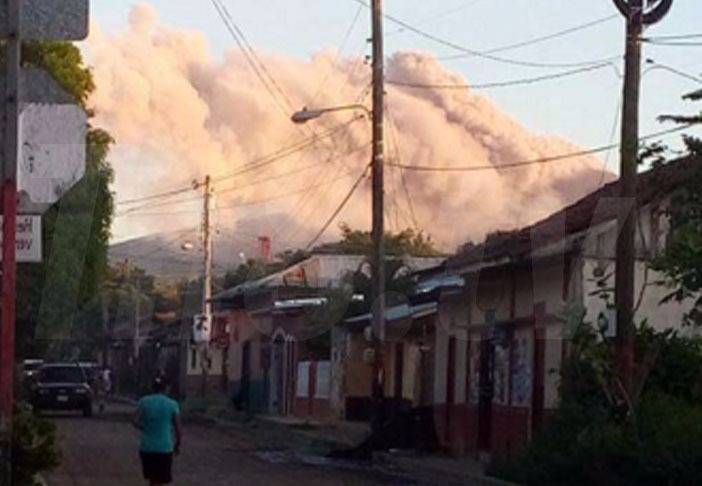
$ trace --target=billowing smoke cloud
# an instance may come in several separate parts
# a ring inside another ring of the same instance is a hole
[[[333,51],[324,51],[307,60],[261,52],[257,54],[274,80],[265,88],[240,49],[231,49],[221,60],[213,57],[202,34],[160,25],[153,7],[142,5],[133,9],[128,30],[107,36],[96,25],[87,46],[88,58],[93,65],[97,89],[92,101],[97,111],[97,123],[110,131],[119,142],[114,158],[118,199],[125,200],[189,185],[190,181],[211,173],[217,182],[219,226],[247,239],[264,233],[272,236],[276,249],[304,244],[323,225],[369,162],[370,125],[350,112],[332,113],[302,127],[291,124],[289,114],[303,106],[336,106],[366,100],[371,71],[361,58],[338,58]],[[580,197],[598,184],[603,171],[597,159],[585,157],[554,163],[499,170],[504,164],[574,151],[578,148],[560,139],[532,134],[482,95],[470,90],[419,89],[388,85],[387,100],[389,114],[387,159],[397,163],[436,166],[492,166],[496,169],[460,173],[407,171],[404,175],[393,167],[386,170],[387,218],[391,226],[410,227],[414,211],[417,224],[449,249],[469,239],[479,240],[489,231],[525,225]],[[186,192],[172,205],[149,205],[117,219],[116,235],[151,232],[198,224],[200,203]],[[417,83],[441,84],[466,82],[425,53],[400,52],[387,59],[387,78]],[[369,183],[366,179],[338,220],[363,228],[369,227]],[[233,177],[228,177],[262,157],[315,136],[321,140],[301,151]],[[328,138],[321,137],[348,121],[350,125]],[[336,237],[336,225],[331,225],[326,238]]]

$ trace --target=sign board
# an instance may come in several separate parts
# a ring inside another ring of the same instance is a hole
[[[86,151],[85,140],[87,129],[87,118],[85,112],[76,105],[52,105],[32,103],[23,107],[20,116],[20,140],[17,177],[18,191],[25,194],[33,204],[54,205],[74,185],[82,178],[85,172]]]
[[[21,28],[21,35],[24,40],[62,40],[66,41],[73,40],[82,40],[87,37],[89,29],[89,0],[24,0],[22,5]],[[7,2],[3,1],[0,4],[0,38],[7,38],[9,34],[7,22]]]
[[[41,217],[34,215],[17,215],[16,245],[16,261],[19,263],[38,263],[42,261],[42,242]],[[0,231],[0,246],[2,243],[2,231]],[[0,214],[0,226],[2,222],[2,217]]]
[[[206,316],[201,314],[193,316],[193,341],[197,344],[201,344],[208,343],[210,339],[210,324]]]
[[[17,185],[20,196],[19,212],[41,214],[58,200],[84,176],[86,153],[85,140],[88,122],[87,115],[47,72],[37,69],[22,69],[21,77],[19,135],[20,139],[18,159]],[[4,80],[0,81],[4,85]]]

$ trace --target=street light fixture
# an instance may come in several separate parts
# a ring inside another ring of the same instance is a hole
[[[367,107],[361,104],[351,104],[339,106],[313,109],[309,109],[306,107],[294,113],[291,117],[292,121],[297,124],[303,124],[320,117],[330,112],[347,111],[355,110],[358,111],[363,111],[370,121],[372,118],[372,113]]]

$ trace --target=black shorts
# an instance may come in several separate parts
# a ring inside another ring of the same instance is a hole
[[[143,477],[152,483],[161,484],[168,484],[172,482],[172,475],[171,471],[172,467],[173,453],[156,453],[140,452],[140,456],[142,465]]]

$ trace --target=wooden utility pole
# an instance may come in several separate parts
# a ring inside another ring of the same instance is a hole
[[[644,25],[654,23],[661,19],[670,8],[673,0],[614,0],[615,4],[626,19],[626,46],[623,97],[623,110],[621,131],[618,224],[618,234],[616,250],[615,283],[615,304],[617,313],[616,364],[624,389],[628,391],[632,389],[635,361],[635,325],[634,321],[635,279],[635,244],[637,213],[637,174],[639,143],[639,109],[641,66],[641,44]]]
[[[615,304],[617,311],[617,333],[616,337],[617,357],[617,365],[625,390],[631,390],[634,365],[634,315],[635,236],[637,215],[636,200],[639,124],[639,98],[641,59],[642,9],[642,0],[632,0],[630,13],[627,19],[623,104],[620,153],[620,200],[618,218],[618,236],[616,249]]]
[[[372,233],[373,249],[372,262],[372,323],[374,352],[372,386],[372,413],[371,422],[374,432],[382,426],[384,403],[384,366],[383,347],[385,336],[385,259],[384,236],[384,61],[382,0],[372,0],[372,109],[372,126]]]
[[[212,330],[212,305],[211,301],[212,293],[212,233],[211,223],[212,201],[212,190],[211,177],[207,175],[202,186],[204,190],[203,231],[203,288],[202,309],[204,322],[203,324],[207,329],[206,334],[207,338],[201,345],[201,369],[202,373],[201,384],[201,395],[204,397],[207,393],[207,388],[209,360],[209,337]]]

